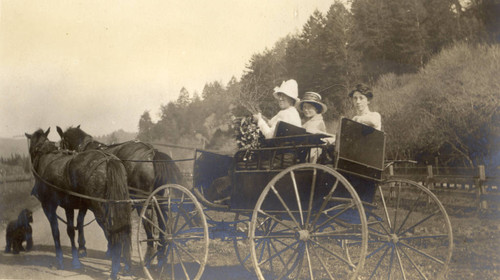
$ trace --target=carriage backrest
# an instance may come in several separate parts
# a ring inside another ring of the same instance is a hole
[[[358,175],[366,178],[380,180],[384,166],[385,142],[385,133],[381,131],[346,118],[342,118],[341,122],[339,136],[336,141],[337,156],[335,166],[337,170],[351,174]]]

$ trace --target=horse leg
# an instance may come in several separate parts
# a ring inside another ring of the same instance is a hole
[[[150,222],[149,224],[144,220],[143,219],[142,224],[143,226],[146,234],[147,240],[152,240],[147,242],[147,248],[145,256],[145,259],[148,260],[156,253],[153,240],[153,227]],[[149,210],[146,210],[145,215],[150,221],[153,221],[153,213],[151,209],[147,209]],[[136,207],[136,209],[139,216],[143,208],[140,206]]]
[[[72,268],[77,269],[81,268],[81,263],[79,260],[78,251],[76,247],[75,238],[74,217],[74,210],[72,209],[65,209],[67,222],[67,233],[69,237],[71,242],[72,256]]]
[[[59,269],[63,269],[64,268],[63,263],[63,255],[60,240],[60,236],[58,227],[58,223],[56,213],[56,207],[52,205],[42,205],[43,210],[50,224],[56,252],[56,259],[58,263],[58,267]]]
[[[86,257],[87,255],[87,251],[85,246],[86,244],[84,233],[84,220],[87,210],[88,209],[84,208],[79,210],[77,218],[78,239],[79,246],[78,251],[79,257]]]
[[[101,215],[94,211],[94,214],[97,222],[99,226],[100,226],[104,233],[105,237],[107,241],[107,250],[105,255],[107,259],[111,258],[111,243],[109,233],[105,225],[104,224],[104,218],[98,215]]]

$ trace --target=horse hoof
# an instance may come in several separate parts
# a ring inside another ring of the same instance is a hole
[[[78,256],[82,258],[87,256],[87,252],[86,249],[79,249],[78,252]]]

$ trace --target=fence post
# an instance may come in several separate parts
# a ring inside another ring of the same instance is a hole
[[[483,165],[479,165],[478,168],[478,174],[477,187],[479,199],[479,208],[480,210],[484,210],[488,209],[488,204],[486,198],[485,200],[486,194],[486,187],[484,184],[486,180],[485,170],[485,166]]]
[[[394,188],[394,184],[392,182],[390,190],[390,197],[395,199],[396,195]],[[391,179],[394,175],[394,170],[393,165],[390,165],[389,168],[389,175]]]
[[[432,165],[427,165],[427,174],[426,185],[428,189],[432,190],[434,189],[434,185],[433,180],[434,180],[433,171]]]

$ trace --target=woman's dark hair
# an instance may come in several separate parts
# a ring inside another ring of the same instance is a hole
[[[317,111],[315,112],[319,114],[323,109],[321,106],[322,105],[316,104],[318,103],[308,102],[307,101],[305,102],[304,103],[300,105],[300,109],[303,110],[303,106],[306,102],[307,103],[314,106],[315,110]]]
[[[361,83],[356,85],[355,89],[354,89],[349,93],[349,97],[352,98],[355,92],[358,92],[363,95],[367,97],[368,100],[370,100],[373,98],[373,94],[370,87],[368,85]]]

